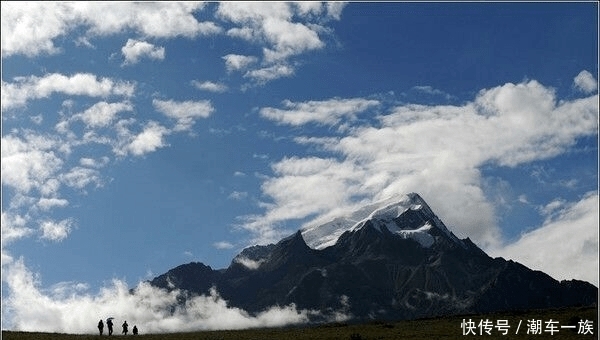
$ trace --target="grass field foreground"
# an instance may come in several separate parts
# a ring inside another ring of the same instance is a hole
[[[475,338],[498,339],[598,339],[598,309],[593,307],[585,308],[575,308],[478,315],[471,315],[393,322],[373,322],[357,324],[340,323],[312,326],[222,331],[205,331],[178,333],[144,334],[141,328],[139,334],[125,336],[149,340],[257,340],[266,339],[299,340],[319,339],[328,340],[439,339]],[[95,334],[81,335],[70,334],[2,331],[2,340],[96,340],[106,337]],[[111,337],[125,337],[122,335],[112,335]]]

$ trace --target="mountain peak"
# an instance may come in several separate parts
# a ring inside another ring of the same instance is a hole
[[[209,267],[193,263],[175,268],[153,280],[152,284],[169,290],[182,289],[183,293],[177,297],[180,302],[196,294],[207,294],[212,287],[218,287],[220,295],[232,306],[253,313],[259,313],[273,306],[293,305],[302,310],[320,311],[312,314],[311,321],[324,321],[330,313],[343,314],[355,319],[393,318],[406,319],[488,312],[562,307],[581,305],[596,305],[598,288],[588,283],[580,282],[559,282],[544,273],[532,270],[516,262],[490,257],[467,238],[460,240],[449,231],[420,195],[413,193],[378,202],[324,224],[301,230],[271,245],[250,247],[241,252],[226,270],[213,270]],[[315,249],[315,245],[322,248],[328,242],[334,243],[326,249]]]
[[[367,221],[371,221],[373,226],[379,231],[383,228],[406,239],[412,239],[416,241],[422,246],[428,248],[434,244],[436,236],[444,235],[453,242],[465,248],[465,244],[453,234],[437,216],[425,201],[418,193],[413,192],[408,194],[389,198],[364,207],[345,216],[338,217],[327,223],[306,228],[301,231],[305,241],[308,246],[315,249],[323,249],[336,243],[340,236],[347,231],[355,231],[364,227]]]

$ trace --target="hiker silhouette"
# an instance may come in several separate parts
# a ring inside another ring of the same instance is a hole
[[[113,331],[113,327],[112,318],[108,318],[106,322],[106,324],[108,328],[108,334],[109,336],[112,335]]]
[[[126,321],[124,321],[124,323],[122,325],[122,334],[127,335],[128,329],[128,325]]]
[[[99,334],[102,335],[103,335],[104,324],[102,320],[101,319],[98,323],[97,328],[98,326]]]
[[[138,333],[138,329],[136,325],[135,324],[132,330],[133,335],[137,335]]]

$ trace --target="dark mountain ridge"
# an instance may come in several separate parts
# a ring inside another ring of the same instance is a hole
[[[293,304],[299,309],[318,311],[322,317],[339,311],[354,320],[377,319],[409,319],[447,315],[533,309],[597,305],[598,289],[592,284],[578,280],[558,281],[543,272],[532,270],[514,261],[490,257],[467,238],[459,240],[437,217],[418,194],[409,194],[404,202],[389,204],[375,209],[370,215],[342,233],[333,245],[319,249],[308,247],[301,230],[273,245],[248,247],[235,257],[227,269],[215,270],[201,263],[190,263],[176,267],[152,280],[151,285],[169,290],[182,290],[182,302],[187,296],[207,294],[213,286],[230,306],[239,307],[251,313],[257,313],[275,305],[283,306]]]

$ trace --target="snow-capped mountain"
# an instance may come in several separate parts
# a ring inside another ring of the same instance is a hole
[[[208,294],[210,287],[214,287],[230,306],[241,308],[251,313],[258,313],[274,305],[283,306],[293,304],[299,309],[310,310],[312,316],[326,320],[328,315],[343,315],[355,319],[406,319],[444,315],[588,305],[597,304],[598,288],[588,283],[576,280],[559,282],[544,273],[532,270],[518,263],[500,258],[491,258],[467,238],[459,240],[444,224],[418,194],[412,193],[397,199],[378,202],[327,223],[301,230],[275,244],[247,248],[234,258],[227,269],[215,270],[200,263],[191,263],[179,266],[152,280],[150,284],[169,290],[180,289],[182,303],[192,294]]]
[[[444,233],[452,240],[462,245],[462,241],[452,234],[444,224],[433,212],[419,194],[411,193],[401,197],[393,197],[364,207],[344,217],[338,217],[327,223],[308,227],[302,230],[302,236],[307,244],[314,249],[322,249],[334,245],[342,234],[347,231],[354,231],[363,227],[367,221],[372,221],[375,227],[381,231],[381,227],[385,227],[391,232],[405,238],[411,238],[425,247],[431,247],[434,242],[434,235],[430,232],[434,228]],[[407,216],[420,217],[410,221]],[[404,218],[400,219],[403,214]]]

